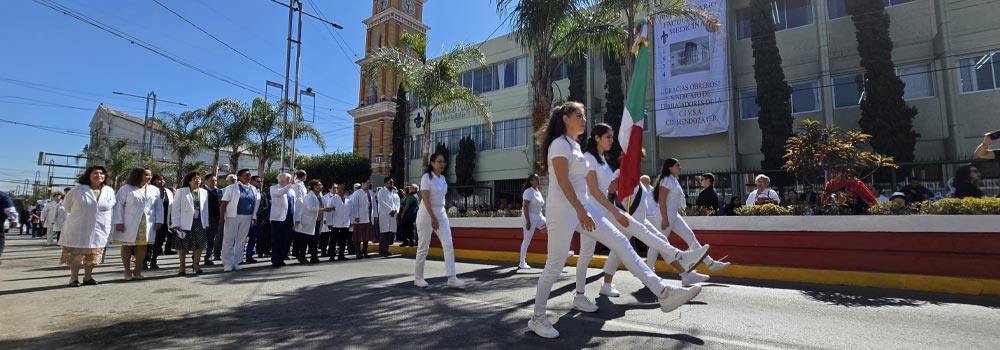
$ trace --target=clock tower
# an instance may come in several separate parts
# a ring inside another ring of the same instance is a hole
[[[392,124],[395,114],[396,105],[393,101],[399,85],[402,80],[400,76],[380,70],[373,81],[364,76],[360,79],[359,100],[358,108],[348,111],[355,121],[353,149],[354,153],[369,158],[374,175],[389,175],[393,135]],[[369,55],[376,49],[382,47],[399,47],[401,34],[406,33],[417,33],[425,35],[430,28],[421,22],[423,6],[426,0],[372,0],[372,16],[362,22],[367,25],[365,53],[365,58],[356,62],[364,72]]]

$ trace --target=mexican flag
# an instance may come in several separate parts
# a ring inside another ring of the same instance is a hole
[[[617,199],[620,204],[624,198],[628,198],[634,194],[636,186],[639,182],[642,154],[642,147],[643,125],[645,117],[645,104],[649,66],[649,53],[647,31],[648,23],[644,23],[635,29],[639,35],[632,48],[632,52],[637,55],[630,81],[623,115],[619,129],[619,142],[623,150],[620,165],[620,174],[617,195]]]

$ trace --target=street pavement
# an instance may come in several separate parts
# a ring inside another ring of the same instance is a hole
[[[67,267],[57,266],[59,247],[43,247],[43,241],[8,234],[8,245],[0,263],[0,349],[214,349],[736,349],[997,349],[1000,345],[1000,298],[728,279],[706,284],[699,298],[666,315],[660,311],[653,295],[625,270],[618,273],[615,282],[623,295],[618,298],[596,297],[599,313],[585,314],[571,309],[574,267],[567,267],[552,293],[549,315],[562,336],[553,340],[540,338],[526,329],[540,267],[522,272],[507,263],[459,262],[456,269],[469,286],[467,290],[447,289],[440,260],[427,262],[428,290],[412,287],[413,259],[407,256],[305,265],[293,264],[277,270],[262,262],[225,274],[218,265],[206,268],[205,276],[176,277],[177,255],[161,259],[162,270],[145,272],[146,280],[123,282],[117,247],[110,249],[106,263],[96,268],[95,277],[102,284],[69,289]],[[598,297],[600,270],[590,268],[588,296]],[[677,285],[676,276],[664,275]]]

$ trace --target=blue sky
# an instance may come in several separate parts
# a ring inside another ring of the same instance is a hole
[[[260,94],[220,81],[165,58],[97,28],[30,0],[4,2],[4,11],[0,12],[0,107],[0,190],[11,190],[26,178],[33,181],[37,170],[44,178],[48,169],[36,165],[38,152],[77,154],[87,142],[88,124],[99,103],[142,118],[146,100],[113,95],[112,90],[145,96],[152,89],[161,99],[182,102],[190,107],[158,103],[157,110],[175,112],[204,107],[218,98],[232,97],[248,101]],[[318,111],[315,125],[326,137],[327,152],[350,151],[353,130],[340,128],[351,120],[346,110],[354,108],[358,94],[359,71],[354,61],[363,57],[365,25],[361,21],[371,16],[371,0],[305,0],[306,12],[321,12],[326,19],[345,27],[337,33],[328,32],[319,21],[304,18],[300,88],[313,87],[318,93],[315,103]],[[55,2],[171,53],[193,66],[261,91],[267,80],[283,83],[283,75],[278,75],[222,45],[151,0],[43,0]],[[284,73],[288,10],[268,0],[159,0],[164,5],[264,66]],[[428,55],[435,57],[454,42],[478,43],[488,38],[502,22],[491,1],[431,0],[425,6],[423,22],[430,26]],[[323,153],[316,144],[299,144],[302,154]],[[308,120],[312,98],[303,95]],[[56,176],[72,176],[73,170],[56,170]],[[493,36],[507,34],[509,26],[503,25]],[[58,128],[46,130],[11,122]],[[272,98],[280,93],[271,88]]]

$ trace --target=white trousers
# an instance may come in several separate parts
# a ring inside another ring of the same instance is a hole
[[[546,225],[546,220],[545,216],[541,215],[531,215],[530,219],[531,219],[532,226],[526,230],[524,227],[526,223],[522,223],[523,239],[520,251],[520,263],[525,265],[526,254],[532,238],[535,232],[540,228]]]
[[[696,238],[693,231],[678,212],[680,208],[675,204],[668,203],[667,207],[668,229],[665,231],[668,236],[671,231],[683,239],[688,246],[688,250],[697,249],[703,247]],[[661,254],[651,246],[647,258],[647,263],[655,265],[658,255],[663,256],[665,261],[671,255]],[[714,260],[710,257],[707,254],[703,260],[704,264],[711,264]],[[657,223],[657,228],[660,223]]]
[[[239,215],[235,218],[226,218],[224,226],[221,256],[224,267],[236,267],[241,262],[244,255],[245,245],[245,241],[251,226],[251,221],[255,218],[251,215]]]
[[[415,271],[415,279],[420,280],[424,278],[424,267],[432,237],[431,232],[437,235],[442,245],[444,256],[446,272],[449,278],[456,278],[454,249],[451,235],[450,222],[443,207],[439,210],[435,210],[435,215],[438,221],[439,226],[437,230],[434,230],[429,216],[425,215],[418,215],[415,223],[418,235],[418,244],[416,256]]]
[[[46,243],[47,245],[51,245],[54,243],[54,239],[56,235],[57,231],[56,231],[55,227],[49,227],[48,229],[47,227],[46,238]]]
[[[548,300],[553,285],[558,278],[565,264],[573,233],[581,232],[581,250],[585,249],[583,242],[584,237],[601,242],[613,252],[623,257],[623,262],[628,270],[641,280],[644,285],[651,290],[657,292],[667,288],[667,284],[645,265],[629,244],[628,239],[611,224],[606,218],[592,214],[597,227],[592,231],[586,231],[581,227],[575,211],[572,207],[548,207],[546,211],[549,215],[548,224],[548,252],[546,264],[540,276],[536,291],[534,310],[534,314],[540,316],[545,314]],[[594,212],[593,208],[587,205],[588,212]],[[591,243],[591,253],[594,247]]]
[[[671,245],[666,241],[666,237],[656,229],[650,229],[651,224],[643,218],[642,222],[622,212],[629,221],[629,227],[623,227],[614,219],[614,215],[610,212],[606,212],[604,216],[610,222],[626,237],[635,237],[650,247],[649,251],[654,252],[653,247],[665,252],[671,252],[667,256],[676,257],[681,251]],[[591,260],[597,243],[591,239],[584,240],[581,236],[581,252],[577,266],[577,293],[585,293],[587,267]],[[603,267],[604,274],[612,275],[616,272],[621,261],[618,254],[613,251],[609,253],[609,255]],[[647,260],[647,267],[651,270],[655,271],[654,265]]]

